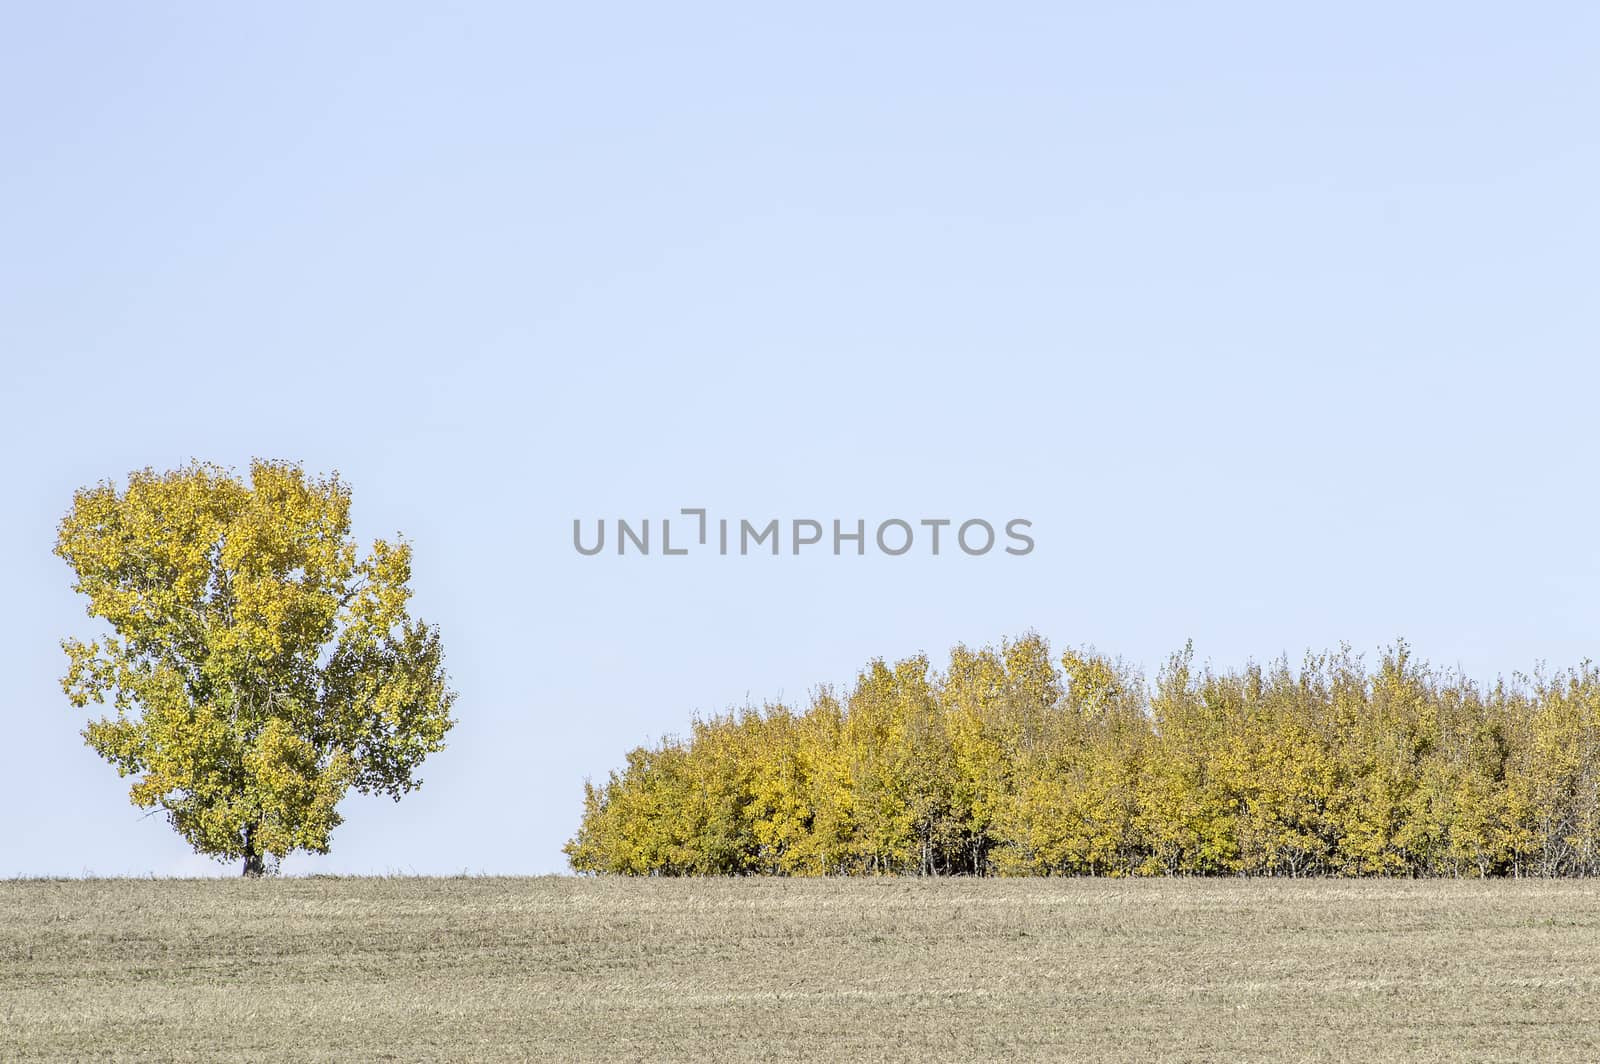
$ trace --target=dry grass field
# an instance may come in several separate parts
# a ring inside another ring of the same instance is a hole
[[[256,881],[0,881],[0,1060],[920,1060],[933,1059],[1254,1060],[1600,1060],[1600,882],[937,880],[620,880],[460,878],[289,879]]]

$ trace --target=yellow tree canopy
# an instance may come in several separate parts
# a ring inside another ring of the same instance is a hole
[[[91,615],[106,621],[110,633],[89,642],[69,638],[62,643],[70,661],[62,686],[75,707],[109,703],[111,711],[85,728],[86,743],[134,782],[129,795],[136,806],[164,810],[174,828],[201,853],[244,861],[247,875],[294,850],[327,852],[339,802],[350,788],[397,798],[420,784],[414,773],[426,755],[442,748],[454,695],[447,685],[438,630],[408,616],[411,548],[379,539],[362,558],[350,533],[350,489],[336,475],[312,479],[297,464],[256,460],[247,482],[225,469],[200,463],[160,474],[148,469],[131,474],[124,490],[108,482],[80,490],[59,527],[56,551],[72,568]]]
[[[1030,634],[996,648],[955,648],[942,672],[921,655],[899,663],[871,662],[842,701],[823,688],[806,709],[775,706],[696,722],[689,738],[631,751],[624,768],[586,790],[582,822],[566,850],[575,871],[624,874],[1413,875],[1600,875],[1600,673],[1592,666],[1483,689],[1458,675],[1433,671],[1398,644],[1370,672],[1350,650],[1224,671],[1196,667],[1189,649],[1173,656],[1151,684],[1116,661],[1087,650],[1054,657],[1042,637]]]

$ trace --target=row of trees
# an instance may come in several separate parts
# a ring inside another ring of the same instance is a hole
[[[921,655],[895,664],[873,660],[844,697],[822,688],[802,711],[779,704],[695,721],[690,735],[630,751],[625,768],[586,790],[582,824],[565,849],[576,871],[630,874],[1322,875],[1569,876],[1600,874],[1600,672],[1588,663],[1573,671],[1522,677],[1487,688],[1417,662],[1403,643],[1384,653],[1375,672],[1350,650],[1224,672],[1195,666],[1190,648],[1170,659],[1150,686],[1137,672],[1096,653],[1069,652],[1054,660],[1046,641],[1032,634],[994,649],[955,648],[942,672]]]

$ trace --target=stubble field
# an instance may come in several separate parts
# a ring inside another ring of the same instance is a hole
[[[1600,882],[1523,882],[1178,880],[623,880],[472,878],[284,879],[255,881],[113,880],[0,882],[0,1060],[760,1060],[1091,1059],[1102,1060],[1600,1060]]]

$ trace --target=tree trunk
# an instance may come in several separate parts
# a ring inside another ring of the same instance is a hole
[[[244,837],[244,864],[242,873],[244,877],[256,878],[265,875],[265,865],[264,856],[256,846],[255,841],[255,825],[248,825],[245,830]]]

